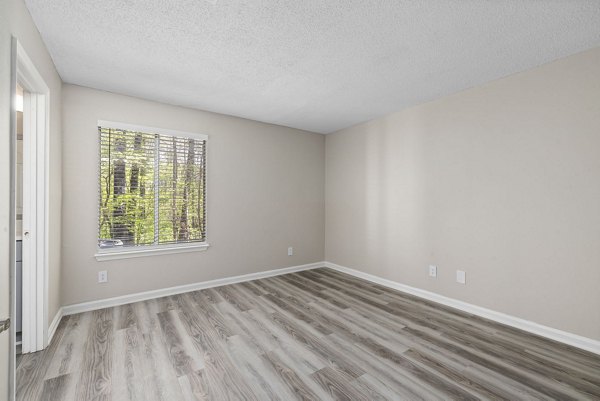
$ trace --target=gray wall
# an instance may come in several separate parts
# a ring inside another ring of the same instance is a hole
[[[10,195],[8,190],[10,179],[9,147],[10,136],[9,127],[10,105],[10,83],[11,37],[15,36],[21,43],[27,53],[50,88],[50,129],[49,136],[50,168],[49,175],[50,181],[49,228],[50,232],[49,253],[49,297],[48,314],[50,323],[60,306],[60,271],[61,179],[61,80],[34,24],[22,0],[0,0],[0,189],[0,262],[0,316],[8,316],[9,293],[8,289],[9,255],[9,209]],[[7,363],[9,358],[2,353],[7,349],[8,335],[4,332],[0,337],[0,400],[4,395]]]
[[[322,261],[324,257],[324,165],[325,139],[323,135],[222,115],[163,104],[71,85],[63,85],[64,150],[63,179],[64,184],[62,241],[64,254],[63,265],[62,300],[64,305],[261,271]],[[97,234],[98,172],[98,142],[97,123],[99,119],[208,134],[207,179],[207,239],[211,246],[207,251],[191,253],[99,262],[95,260]],[[97,284],[98,270],[108,270],[109,283]],[[287,246],[294,246],[294,256],[287,257]]]
[[[328,135],[326,141],[326,260],[409,285],[594,339],[600,338],[600,52],[599,48],[451,96]],[[456,269],[467,271],[467,285],[455,283]],[[428,264],[438,265],[438,279],[428,278]]]

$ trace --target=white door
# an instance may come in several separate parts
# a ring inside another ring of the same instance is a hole
[[[38,225],[37,206],[39,178],[37,172],[39,143],[37,139],[38,121],[37,115],[40,108],[44,108],[44,104],[39,104],[39,96],[25,91],[23,98],[23,209],[23,252],[22,256],[23,276],[23,310],[28,312],[23,314],[22,331],[22,349],[24,353],[37,351],[43,349],[44,345],[42,336],[37,336],[36,329],[38,323],[36,309],[40,306],[38,301],[42,301],[43,287],[37,288],[41,280],[37,280],[37,265],[42,262],[38,258]]]

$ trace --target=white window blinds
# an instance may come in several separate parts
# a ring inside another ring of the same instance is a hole
[[[202,242],[206,241],[206,184],[206,140],[184,137],[99,126],[100,145],[99,210],[99,248]]]

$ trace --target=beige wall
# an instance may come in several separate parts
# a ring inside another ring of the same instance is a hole
[[[49,286],[49,303],[48,307],[49,321],[53,318],[60,306],[60,260],[61,186],[61,80],[33,22],[22,0],[0,0],[0,189],[0,261],[0,316],[6,316],[8,312],[9,228],[9,182],[10,176],[9,147],[10,86],[11,37],[15,36],[21,43],[27,53],[50,88],[50,141],[49,145],[50,159],[50,201]],[[7,334],[3,332],[0,336],[0,400],[4,395],[5,385],[3,381],[6,376],[3,370],[8,359],[1,353],[6,349],[5,342],[9,340]]]
[[[266,270],[322,261],[324,256],[324,136],[317,134],[216,114],[162,104],[71,85],[63,85],[64,161],[63,229],[62,234],[63,244],[62,301],[64,305]],[[98,144],[97,123],[98,119],[208,134],[207,185],[207,230],[210,247],[207,251],[191,253],[99,262],[95,260],[97,234],[98,170]],[[97,284],[98,270],[108,270],[109,283]],[[294,246],[294,256],[287,257],[287,246]]]
[[[328,135],[326,141],[326,260],[426,290],[591,338],[600,338],[600,48],[476,88]],[[455,283],[456,269],[467,271],[467,285]],[[438,265],[438,279],[428,278],[428,264]]]

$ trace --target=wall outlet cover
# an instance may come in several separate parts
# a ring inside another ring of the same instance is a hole
[[[456,273],[456,280],[457,282],[462,284],[466,284],[466,272],[461,270],[457,270]]]
[[[433,265],[429,265],[429,276],[432,277],[437,277],[437,266]]]
[[[98,274],[98,283],[106,283],[108,280],[108,276],[107,271],[99,271]]]
[[[288,247],[288,256],[293,256],[293,247]]]

